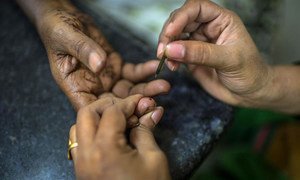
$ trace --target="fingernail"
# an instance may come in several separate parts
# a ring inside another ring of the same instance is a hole
[[[94,73],[98,72],[104,65],[104,62],[97,53],[93,52],[92,52],[89,57],[89,62],[88,62],[90,67]]]
[[[173,66],[171,71],[174,71],[172,72],[176,71],[176,67],[174,66]]]
[[[157,50],[157,57],[161,57],[163,54],[163,47],[164,47],[163,43],[159,43]]]
[[[151,118],[156,125],[161,119],[163,114],[163,108],[161,107],[157,107],[153,113],[152,112]]]
[[[166,62],[168,67],[169,67],[171,71],[175,71],[175,67],[176,68],[172,63],[171,61],[167,60],[167,62]]]
[[[166,46],[166,53],[168,57],[168,58],[173,59],[180,59],[184,58],[185,54],[185,47],[181,44],[175,43],[171,43]]]

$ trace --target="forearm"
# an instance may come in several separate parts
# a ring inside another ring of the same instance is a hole
[[[25,13],[33,23],[37,26],[38,26],[39,22],[40,19],[45,16],[46,13],[49,12],[54,9],[75,9],[74,5],[73,7],[69,0],[16,0],[17,4],[22,8]]]
[[[300,114],[300,83],[299,79],[300,75],[300,66],[288,65],[290,66],[276,66],[270,67],[270,77],[264,89],[260,94],[260,98],[256,99],[256,100],[249,103],[248,106],[253,107],[268,109],[285,113],[294,114]]]

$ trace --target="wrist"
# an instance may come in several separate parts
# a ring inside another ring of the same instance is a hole
[[[47,23],[47,17],[52,15],[58,11],[62,10],[69,11],[77,9],[67,0],[65,1],[48,0],[44,0],[37,3],[38,7],[37,9],[38,9],[34,14],[33,21],[34,19],[34,23],[38,29],[44,25],[42,24],[46,21]]]
[[[33,23],[36,27],[38,29],[42,26],[43,22],[48,15],[58,10],[64,10],[73,11],[77,9],[71,4],[69,0],[59,1],[61,0],[16,0],[17,4],[22,8],[25,13]]]
[[[16,0],[17,4],[22,8],[25,13],[34,24],[36,25],[40,22],[42,17],[44,17],[45,14],[52,9],[58,8],[62,8],[68,4],[70,4],[69,1],[49,0]]]
[[[266,73],[261,77],[263,77],[262,84],[261,88],[259,89],[250,96],[245,98],[243,105],[243,106],[247,107],[265,109],[274,110],[278,110],[279,108],[277,107],[280,103],[283,98],[284,94],[284,86],[279,74],[278,73],[275,67],[267,65],[266,69]]]

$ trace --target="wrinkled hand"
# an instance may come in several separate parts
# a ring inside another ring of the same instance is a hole
[[[77,109],[97,99],[97,96],[106,91],[110,90],[113,85],[120,77],[122,60],[116,52],[115,53],[106,41],[101,33],[94,25],[90,17],[74,9],[67,8],[69,9],[54,9],[45,14],[39,26],[39,31],[47,51],[52,73],[56,81],[60,87],[68,97],[72,103]]]
[[[155,107],[155,102],[150,98],[144,98],[140,95],[129,96],[125,99],[121,99],[105,95],[102,98],[83,108],[78,112],[77,125],[72,127],[70,131],[70,138],[72,142],[78,142],[78,147],[71,150],[72,155],[76,172],[77,179],[146,179],[170,179],[168,169],[167,161],[165,156],[156,143],[153,135],[151,131],[161,118],[164,110],[160,107]],[[126,124],[140,121],[140,126],[135,127],[130,130],[129,142],[127,142],[125,134]]]
[[[238,16],[232,12],[217,5],[207,0],[187,0],[185,4],[180,8],[174,11],[166,22],[160,36],[158,48],[158,56],[162,55],[164,51],[169,59],[167,63],[168,67],[172,70],[178,69],[179,63],[186,63],[194,76],[203,87],[207,91],[215,97],[230,104],[247,106],[258,101],[266,100],[268,93],[266,88],[270,78],[270,69],[263,61],[254,43],[242,22]]]
[[[122,68],[122,60],[119,54],[115,52],[107,42],[101,33],[93,23],[90,17],[80,12],[74,8],[70,7],[64,9],[59,9],[49,10],[44,16],[39,25],[39,32],[44,43],[47,51],[52,73],[56,81],[60,87],[67,96],[75,108],[78,109],[98,99],[98,96],[105,92],[114,91],[116,96],[123,97],[130,94],[139,93],[150,96],[165,93],[170,89],[169,84],[164,80],[155,81],[145,84],[133,84],[143,80],[151,74],[154,74],[155,63],[151,62],[135,66],[131,64],[127,64]],[[123,87],[124,89],[119,89]]]

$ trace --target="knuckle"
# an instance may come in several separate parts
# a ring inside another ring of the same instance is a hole
[[[228,23],[232,22],[241,21],[240,17],[233,11],[226,9],[224,9],[223,12],[224,19],[228,21]]]
[[[160,162],[165,161],[167,161],[167,157],[166,156],[163,152],[163,151],[159,149],[158,151],[157,149],[156,156],[158,160],[159,158]]]
[[[224,9],[224,14],[226,14],[231,17],[238,17],[238,16],[235,12],[228,9]]]
[[[111,96],[108,96],[106,97],[103,98],[104,103],[105,101],[108,106],[114,105],[117,101],[117,99],[116,98]]]
[[[98,149],[92,151],[92,153],[86,153],[88,152],[81,154],[81,155],[78,160],[80,163],[77,164],[76,169],[76,173],[78,177],[78,179],[94,179],[94,177],[100,177],[105,173],[103,164],[107,164],[107,159],[105,155],[101,149],[100,148],[96,148]],[[94,167],[96,166],[97,168],[97,172],[94,171]]]
[[[64,35],[66,31],[62,23],[55,23],[52,27],[52,33],[54,37],[59,36],[59,37],[64,36]]]
[[[199,45],[196,45],[191,48],[193,53],[191,53],[191,63],[194,64],[203,64],[201,65],[205,64],[206,60],[207,57],[208,59],[208,53],[209,55],[210,48],[204,48],[202,44],[197,44]]]
[[[90,48],[89,44],[85,41],[83,40],[79,40],[74,43],[74,48],[76,56],[80,58],[84,58],[82,56],[88,53],[86,52],[89,52]]]
[[[169,18],[171,18],[178,12],[179,8],[178,8],[174,10],[170,13]]]
[[[132,108],[136,107],[136,102],[132,101],[128,101],[130,102],[127,101],[127,105],[126,107],[129,109],[133,109]]]

